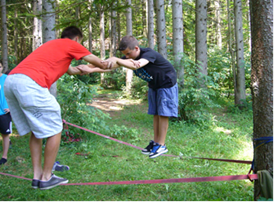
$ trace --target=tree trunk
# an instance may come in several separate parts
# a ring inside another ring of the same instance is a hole
[[[116,56],[116,35],[117,31],[116,33],[117,26],[116,19],[117,15],[116,11],[112,10],[111,13],[111,18],[110,20],[111,24],[110,22],[111,26],[111,31],[110,36],[111,40],[110,53],[110,57],[115,56]]]
[[[203,75],[207,75],[207,6],[206,1],[202,0],[196,0],[196,31],[195,29],[196,35],[196,39],[195,43],[196,47],[196,63],[199,64],[198,71],[200,71]]]
[[[236,89],[233,89],[236,91],[235,96],[235,105],[241,107],[241,106],[244,102],[246,100],[245,85],[245,71],[244,66],[245,68],[244,57],[244,45],[242,23],[242,4],[241,0],[234,0],[234,6],[235,22],[235,28],[236,48],[236,57],[237,65],[236,84]]]
[[[214,2],[215,6],[215,12],[216,20],[216,24],[217,40],[217,46],[220,48],[218,49],[222,49],[222,41],[221,26],[221,11],[220,0],[218,0]]]
[[[90,14],[89,16],[89,21],[88,26],[89,34],[88,32],[89,42],[89,50],[92,54],[92,19]],[[89,10],[91,13],[92,7],[92,0],[89,0]]]
[[[153,49],[154,49],[154,17],[153,0],[149,0],[147,1],[148,7],[147,5],[148,9],[148,13],[147,17],[148,25],[148,35],[147,33],[148,39],[148,43],[150,48]]]
[[[132,35],[132,10],[130,6],[128,9],[127,7],[126,20],[126,25],[127,31],[126,29],[127,35]],[[132,70],[127,68],[126,71],[126,91],[129,95],[130,94],[131,86],[132,86],[133,72]],[[127,0],[128,5],[131,6],[131,0]]]
[[[34,19],[33,36],[33,47],[32,49],[33,51],[42,45],[42,21],[39,15],[42,13],[42,0],[34,0],[33,3],[33,11],[35,16]]]
[[[104,15],[104,10],[102,4],[100,7],[100,43],[101,55],[101,59],[104,60],[105,60],[105,30]],[[104,80],[104,73],[101,73],[101,84],[103,84]]]
[[[230,4],[230,0],[227,0],[227,12],[228,28],[228,46],[231,57],[231,74],[232,82],[234,85],[232,88],[229,84],[229,86],[231,89],[236,89],[236,77],[235,60],[235,51],[232,46],[233,43],[232,36],[234,36],[233,33],[233,31],[231,27],[231,20]],[[234,91],[234,97],[235,95],[235,90]]]
[[[18,63],[18,32],[17,19],[18,15],[17,11],[17,7],[15,7],[15,11],[14,16],[15,14],[14,23],[14,48],[15,62],[16,66]]]
[[[43,0],[43,14],[44,12],[43,19],[43,43],[47,43],[46,42],[51,40],[56,39],[56,35],[54,30],[55,22],[55,18],[54,7],[55,3],[54,0]],[[50,93],[56,97],[57,97],[57,82],[54,82],[50,88]]]
[[[182,60],[184,50],[183,45],[183,20],[182,5],[182,1],[178,0],[172,0],[172,5],[173,25],[173,52],[174,56],[175,68],[177,70],[178,74],[177,74],[179,81],[179,86],[182,87],[183,87],[184,83],[184,68],[181,62],[181,58]]]
[[[6,72],[8,69],[8,42],[7,38],[8,34],[7,27],[7,21],[6,4],[6,0],[1,0],[1,8],[2,26],[2,48],[1,46],[2,51],[2,55],[3,68],[3,72]]]
[[[253,103],[253,135],[254,139],[265,137],[273,137],[273,0],[250,0],[251,28],[251,36],[252,46],[251,63],[252,67],[251,74],[251,84]],[[273,142],[271,142],[254,149],[254,172],[257,173],[257,171],[266,170],[270,172],[273,176]],[[261,193],[259,182],[257,180],[254,184],[254,200],[257,200]],[[255,147],[261,141],[254,141]]]
[[[157,0],[155,3],[156,8],[157,24],[157,37],[158,51],[166,60],[167,58],[167,52],[166,35],[166,28],[165,17],[165,13],[164,0]]]

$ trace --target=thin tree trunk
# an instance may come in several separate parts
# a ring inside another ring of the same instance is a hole
[[[7,38],[8,34],[7,29],[7,19],[6,14],[7,16],[6,9],[6,0],[1,0],[1,8],[2,26],[2,48],[1,46],[2,51],[2,55],[3,68],[3,72],[6,72],[8,69],[8,42]]]
[[[101,55],[101,59],[104,60],[105,60],[105,30],[104,15],[104,10],[102,4],[100,7],[100,43]],[[101,84],[103,84],[104,80],[104,73],[101,73]]]
[[[156,7],[157,23],[157,37],[158,51],[166,60],[167,58],[167,51],[166,36],[166,32],[165,13],[164,0],[157,0],[155,3]]]
[[[215,6],[216,11],[215,9],[216,23],[217,39],[217,47],[218,45],[219,49],[222,49],[222,41],[221,26],[221,11],[220,0],[218,0],[214,2]]]
[[[195,41],[196,49],[196,63],[199,64],[198,71],[200,71],[203,75],[207,75],[207,6],[206,1],[202,0],[196,0],[196,43]]]
[[[173,25],[173,50],[175,65],[174,65],[178,73],[177,75],[179,80],[179,86],[182,87],[183,87],[184,83],[184,68],[181,62],[181,58],[182,60],[184,50],[183,45],[183,20],[182,5],[182,1],[180,0],[172,0],[172,5]]]
[[[126,29],[127,35],[132,35],[132,10],[130,6],[128,9],[127,7],[126,20],[126,25],[127,31]],[[132,86],[133,72],[132,70],[127,68],[126,71],[126,91],[129,95],[130,94],[131,86]],[[127,0],[128,5],[131,6],[131,0]]]
[[[42,21],[39,15],[42,13],[42,0],[34,0],[33,3],[33,11],[35,15],[34,20],[33,37],[33,45],[32,49],[33,51],[42,45]]]
[[[15,62],[16,66],[18,63],[18,32],[17,19],[18,15],[17,11],[17,7],[15,7],[15,12],[14,16],[15,14],[14,23],[14,48]]]
[[[147,1],[148,9],[148,13],[147,17],[148,25],[148,35],[147,33],[148,39],[148,43],[150,48],[153,49],[154,49],[154,11],[153,0],[149,0]]]
[[[235,24],[235,28],[236,48],[236,56],[237,66],[236,85],[236,89],[235,104],[237,106],[241,106],[244,102],[246,100],[245,85],[245,71],[244,66],[245,68],[244,55],[244,48],[243,44],[244,42],[243,38],[242,19],[242,4],[241,0],[234,0],[234,4]]]
[[[43,0],[43,13],[44,11],[43,20],[43,43],[47,43],[46,42],[51,40],[56,39],[56,35],[54,30],[55,22],[55,16],[54,9],[55,1],[53,0]],[[50,88],[50,93],[56,97],[57,97],[57,82],[54,82]]]
[[[89,50],[92,54],[92,19],[90,14],[89,19],[88,27],[89,33],[88,32],[89,41]],[[89,0],[89,10],[91,13],[92,7],[92,0]]]

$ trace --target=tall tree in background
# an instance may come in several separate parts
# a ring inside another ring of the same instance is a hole
[[[233,83],[234,84],[233,89],[236,89],[236,76],[235,59],[235,50],[234,50],[232,45],[233,43],[232,37],[233,35],[233,31],[231,25],[231,19],[230,4],[230,0],[227,0],[227,13],[228,29],[228,34],[227,32],[228,38],[227,36],[228,40],[228,46],[229,52],[231,56],[231,67],[232,71]],[[234,93],[235,95],[235,90]]]
[[[56,36],[54,28],[55,24],[55,17],[54,6],[55,1],[53,0],[43,0],[43,5],[42,3],[43,9],[43,25],[42,23],[43,31],[43,43],[47,43],[46,42],[51,40],[56,39]],[[50,88],[50,93],[56,97],[57,97],[57,84],[55,81]]]
[[[200,68],[199,66],[198,71],[204,75],[207,75],[207,4],[205,0],[196,0],[196,18],[195,16],[196,21],[195,38],[196,36],[195,43],[195,47],[196,47],[195,51],[196,55],[196,63],[199,64]]]
[[[35,16],[34,15],[33,32],[33,51],[42,45],[42,21],[41,17],[42,9],[42,0],[33,0],[33,12]]]
[[[165,13],[164,0],[158,0],[156,1],[155,2],[156,11],[157,31],[157,37],[158,51],[166,60],[167,58],[167,52],[166,35],[166,28]]]
[[[234,9],[235,18],[234,23],[235,21],[235,28],[236,48],[236,60],[237,64],[236,81],[236,89],[234,89],[235,93],[235,105],[238,106],[242,105],[245,100],[246,100],[245,83],[245,71],[244,50],[244,42],[243,38],[242,19],[242,4],[241,0],[234,0]]]
[[[175,67],[177,71],[177,76],[179,80],[179,86],[181,86],[182,87],[184,83],[184,68],[181,62],[182,57],[183,57],[184,48],[183,47],[183,24],[182,1],[178,0],[172,0],[172,8],[173,28],[173,51],[174,57]]]
[[[215,12],[216,20],[215,18],[216,23],[216,27],[217,39],[217,47],[218,45],[219,49],[222,49],[222,40],[221,25],[221,9],[220,0],[215,0],[217,1],[214,1],[215,8]]]
[[[92,54],[92,38],[93,40],[92,35],[92,19],[91,15],[92,11],[92,0],[90,0],[88,1],[89,5],[88,7],[90,12],[89,16],[88,29],[89,46],[89,50]]]
[[[6,0],[1,0],[1,9],[2,27],[2,45],[1,50],[2,48],[2,55],[3,68],[3,72],[7,71],[8,69],[8,41],[7,36],[8,38],[7,23],[7,19],[6,4]]]
[[[127,0],[128,5],[129,7],[127,8],[126,19],[126,31],[127,35],[132,35],[132,15],[131,0]],[[132,82],[133,74],[133,70],[126,68],[126,92],[129,93],[130,93]]]
[[[148,39],[148,46],[152,49],[154,49],[154,7],[153,0],[147,0],[147,17],[148,31],[147,35]]]
[[[251,26],[251,34],[252,48],[251,61],[252,65],[251,76],[251,84],[253,103],[253,135],[254,139],[265,137],[273,137],[273,0],[250,0]],[[262,170],[268,170],[273,176],[273,142],[271,142],[254,149],[254,163],[255,161],[254,169],[255,173]],[[257,179],[254,184],[254,200],[257,200],[261,193],[260,187],[260,183]],[[255,145],[257,145],[261,142],[254,140]]]
[[[105,30],[104,13],[104,7],[103,5],[99,5],[100,9],[100,41],[101,59],[104,60],[105,60]],[[101,73],[101,85],[104,81],[104,73]]]
[[[115,56],[116,56],[116,45],[117,47],[116,41],[116,37],[117,23],[116,18],[117,20],[117,12],[115,10],[111,10],[110,13],[111,14],[110,21],[110,57]]]
[[[14,16],[14,28],[15,26],[14,31],[14,49],[15,63],[17,66],[18,62],[18,28],[17,24],[18,20],[17,18],[18,16],[17,7],[15,7]]]

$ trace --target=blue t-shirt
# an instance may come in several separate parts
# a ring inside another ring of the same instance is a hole
[[[0,115],[6,114],[5,113],[4,109],[7,109],[8,107],[7,101],[6,101],[4,93],[4,83],[7,76],[6,74],[2,74],[2,76],[0,76]]]
[[[143,58],[149,61],[150,62],[146,65],[136,70],[134,70],[135,75],[148,82],[149,86],[149,88],[155,89],[164,88],[170,88],[174,86],[177,82],[177,77],[175,69],[172,64],[159,53],[155,51],[150,48],[140,48],[140,55],[134,60],[138,60],[142,58]],[[124,56],[123,59],[125,58]]]

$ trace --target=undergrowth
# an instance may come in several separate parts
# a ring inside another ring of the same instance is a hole
[[[68,130],[77,133],[82,140],[68,143],[61,146],[56,160],[71,167],[67,172],[55,173],[56,175],[68,178],[70,183],[143,180],[219,176],[247,174],[251,165],[204,160],[192,159],[188,157],[197,157],[220,158],[240,160],[252,160],[252,112],[248,110],[239,113],[227,110],[233,101],[219,102],[222,108],[212,108],[211,111],[215,121],[206,127],[201,127],[197,125],[185,122],[170,121],[166,144],[170,154],[181,156],[181,158],[162,156],[154,159],[150,159],[135,148],[81,130],[77,130],[70,125]],[[163,200],[174,201],[249,201],[253,200],[253,184],[248,180],[183,183],[124,185],[115,185],[59,186],[53,189],[43,191],[31,189],[31,181],[0,175],[0,200],[41,201],[74,201],[123,201],[127,200],[136,201],[159,201]],[[140,104],[133,104],[112,115],[111,119],[107,118],[92,123],[92,119],[80,120],[69,120],[73,123],[103,134],[140,147],[144,148],[153,137],[153,125],[152,116],[146,114],[147,101]],[[28,134],[20,138],[16,132],[11,136],[12,146],[9,152],[8,162],[0,168],[0,172],[6,173],[32,179],[32,169],[30,153],[28,144],[29,138]],[[79,103],[66,103],[78,106],[70,109],[80,110]],[[110,117],[106,113],[104,117]]]

